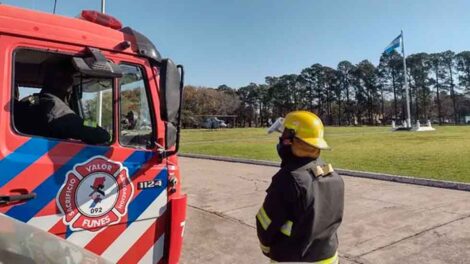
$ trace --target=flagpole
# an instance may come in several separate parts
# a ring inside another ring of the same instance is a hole
[[[406,58],[404,48],[404,41],[403,30],[401,30],[401,44],[403,60],[404,76],[404,84],[406,93],[406,97],[407,117],[407,123],[406,127],[411,128],[411,124],[410,107],[410,103],[409,88],[407,75]]]

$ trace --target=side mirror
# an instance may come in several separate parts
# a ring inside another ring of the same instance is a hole
[[[184,82],[184,70],[182,65],[175,65],[173,61],[169,59],[165,59],[161,61],[160,68],[160,104],[161,106],[160,111],[162,120],[165,121],[165,150],[175,149],[167,153],[168,156],[177,153],[179,148],[180,128],[182,101]]]

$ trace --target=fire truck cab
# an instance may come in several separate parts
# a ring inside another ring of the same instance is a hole
[[[179,144],[180,119],[183,83],[183,67],[163,58],[147,37],[131,28],[122,26],[119,20],[95,11],[83,11],[77,19],[23,9],[0,4],[0,213],[53,234],[114,263],[178,263],[181,250],[185,221],[186,197],[182,192],[177,155]],[[65,85],[66,96],[53,99],[54,88]]]

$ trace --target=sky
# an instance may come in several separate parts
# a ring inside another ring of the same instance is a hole
[[[198,86],[215,87],[224,84],[234,88],[245,86],[251,82],[264,83],[265,76],[279,76],[285,74],[298,74],[303,69],[317,63],[335,68],[340,61],[345,60],[355,63],[367,59],[376,65],[385,47],[403,30],[406,54],[421,52],[433,53],[449,50],[457,52],[470,49],[470,1],[464,0],[264,0],[107,0],[105,12],[121,20],[125,26],[130,26],[144,34],[152,40],[163,56],[185,66],[186,74],[185,79],[187,84]],[[101,10],[101,0],[57,0],[57,14],[68,16],[76,16],[84,9]],[[4,4],[13,5],[52,13],[55,0],[0,0]]]

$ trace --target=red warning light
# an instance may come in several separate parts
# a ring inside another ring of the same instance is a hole
[[[117,19],[111,16],[92,10],[83,10],[81,13],[81,17],[88,21],[118,30],[122,28],[122,23]]]

